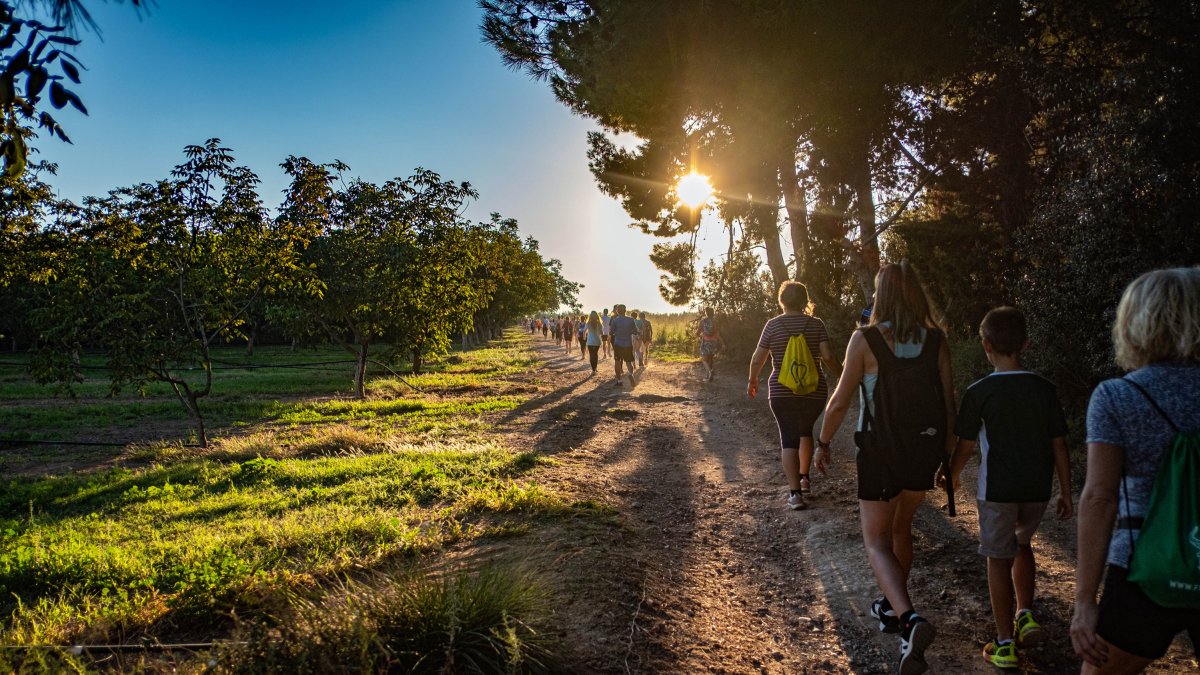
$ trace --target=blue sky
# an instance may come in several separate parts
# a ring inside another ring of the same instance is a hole
[[[89,117],[65,110],[57,116],[75,145],[42,138],[36,144],[43,158],[59,164],[59,175],[51,181],[63,196],[73,199],[164,177],[183,159],[182,148],[216,136],[262,179],[260,194],[269,209],[277,206],[287,180],[278,165],[287,155],[304,155],[319,163],[339,159],[350,165],[349,175],[376,182],[410,174],[418,166],[439,172],[444,178],[471,182],[481,195],[466,215],[484,221],[492,211],[518,220],[523,232],[539,240],[544,256],[562,259],[566,276],[585,285],[580,298],[588,310],[620,302],[653,311],[673,311],[657,293],[658,273],[647,258],[654,239],[626,226],[630,220],[616,201],[600,193],[586,167],[586,133],[596,127],[555,101],[547,85],[505,68],[495,50],[481,41],[480,12],[473,0],[339,1],[163,0],[140,17],[132,5],[92,0],[86,3],[102,30],[101,38],[86,32],[76,53],[87,68],[78,90],[89,110]],[[707,225],[709,239],[722,240],[718,227]]]

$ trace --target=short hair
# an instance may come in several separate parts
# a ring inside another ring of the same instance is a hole
[[[1116,364],[1126,370],[1135,370],[1152,363],[1165,362],[1200,362],[1200,267],[1155,270],[1141,275],[1126,288],[1117,307],[1116,320],[1112,330]]]
[[[710,318],[714,316],[714,311],[712,307],[706,307],[704,310],[704,314],[705,316]]]
[[[809,294],[806,286],[801,282],[789,280],[783,282],[780,286],[777,297],[779,306],[785,311],[793,311],[808,312],[810,309]]]
[[[980,337],[990,343],[994,351],[1003,355],[1013,355],[1022,351],[1028,339],[1026,318],[1022,312],[1015,307],[1004,306],[990,310],[983,319],[979,328]]]

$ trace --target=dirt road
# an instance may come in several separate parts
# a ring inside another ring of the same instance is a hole
[[[813,476],[813,495],[807,511],[785,509],[786,486],[778,456],[778,437],[766,401],[746,399],[743,363],[720,363],[716,381],[703,382],[698,365],[651,361],[634,386],[614,383],[612,360],[602,361],[596,377],[574,351],[567,353],[551,341],[537,338],[533,344],[545,363],[534,375],[540,394],[500,423],[513,447],[534,449],[557,460],[537,479],[575,498],[612,507],[612,527],[585,526],[548,539],[544,549],[528,554],[559,571],[562,596],[568,599],[560,614],[571,662],[598,672],[676,673],[709,672],[748,673],[894,673],[899,647],[898,637],[879,633],[866,611],[878,593],[859,536],[852,444],[848,423],[833,443],[835,466],[827,477]],[[995,672],[977,654],[992,632],[984,559],[977,555],[973,468],[967,469],[955,519],[944,514],[944,495],[932,491],[916,517],[915,568],[910,587],[918,610],[938,627],[938,638],[927,654],[932,673]],[[1073,522],[1061,523],[1050,517],[1034,540],[1039,563],[1037,609],[1050,637],[1046,645],[1022,655],[1027,673],[1078,673],[1067,634],[1073,585]],[[1152,672],[1196,672],[1190,646],[1181,638]]]

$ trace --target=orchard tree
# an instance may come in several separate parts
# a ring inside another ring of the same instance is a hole
[[[356,356],[354,386],[356,397],[365,396],[365,374],[373,345],[381,349],[380,358],[388,360],[402,350],[415,354],[415,366],[419,368],[422,353],[447,347],[451,336],[465,329],[478,301],[466,283],[475,255],[462,232],[459,215],[467,200],[478,196],[469,184],[443,180],[434,172],[420,169],[408,179],[394,179],[379,186],[359,179],[333,192],[326,168],[297,165],[291,195],[297,195],[296,220],[324,230],[307,249],[304,260],[313,268],[323,288],[322,296],[308,304],[305,315]]]
[[[112,191],[107,197],[88,199],[74,218],[64,220],[55,228],[58,265],[44,287],[44,301],[35,314],[42,348],[36,354],[34,371],[39,380],[67,384],[80,379],[78,356],[83,346],[99,347],[106,355],[114,395],[126,385],[143,390],[147,382],[167,382],[193,419],[200,444],[208,444],[200,400],[212,393],[212,347],[239,337],[249,308],[267,293],[311,283],[300,264],[300,240],[293,231],[273,225],[266,215],[256,191],[259,180],[249,169],[236,165],[232,154],[214,138],[204,144],[185,148],[186,161],[174,169],[171,179]]]

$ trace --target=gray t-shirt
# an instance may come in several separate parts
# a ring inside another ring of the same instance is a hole
[[[1118,487],[1118,518],[1145,517],[1152,487],[1163,456],[1175,434],[1171,427],[1135,387],[1117,378],[1100,383],[1092,395],[1087,414],[1087,442],[1111,444],[1123,449],[1125,462],[1124,487]],[[1178,428],[1185,432],[1200,429],[1200,364],[1156,363],[1126,375],[1144,388]],[[1131,554],[1130,539],[1136,540],[1138,529],[1117,528],[1114,532],[1109,546],[1108,563],[1128,568]]]

